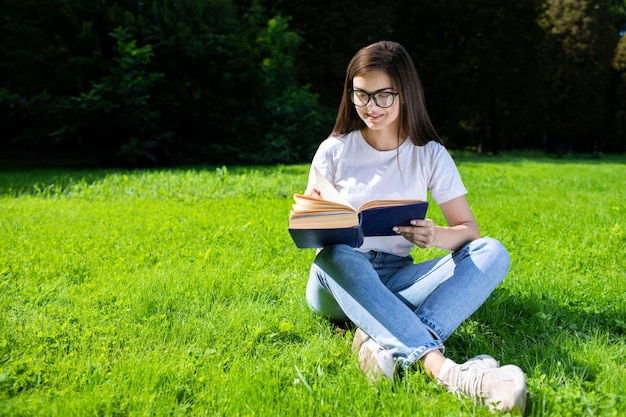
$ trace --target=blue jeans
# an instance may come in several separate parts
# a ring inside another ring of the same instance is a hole
[[[461,323],[479,308],[503,279],[508,271],[510,260],[508,253],[501,243],[491,238],[482,238],[471,242],[451,254],[419,264],[414,263],[412,257],[404,257],[378,252],[361,253],[346,245],[337,245],[326,247],[318,253],[312,266],[306,292],[308,302],[312,309],[321,315],[336,321],[351,321],[392,354],[403,366],[408,367],[428,352],[437,349],[443,352],[443,343]]]

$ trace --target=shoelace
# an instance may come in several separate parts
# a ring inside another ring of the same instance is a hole
[[[453,393],[460,393],[471,396],[472,398],[479,399],[484,396],[481,390],[482,385],[482,381],[485,375],[485,370],[475,366],[460,365],[454,379],[454,385],[450,387]]]

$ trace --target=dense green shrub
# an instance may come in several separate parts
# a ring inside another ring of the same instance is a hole
[[[169,137],[168,132],[162,132],[159,128],[160,111],[154,108],[152,96],[156,90],[157,82],[163,78],[163,74],[148,72],[146,69],[153,56],[151,45],[137,46],[136,40],[131,40],[127,30],[119,27],[109,35],[117,41],[110,72],[92,85],[91,89],[64,102],[60,109],[64,124],[52,134],[60,140],[74,140],[99,153],[101,158],[108,160],[120,159],[133,164],[149,161],[157,162],[156,150],[164,148]]]
[[[91,3],[50,0],[38,11],[35,2],[27,1],[21,10],[13,0],[7,0],[9,12],[2,26],[9,35],[0,46],[4,62],[0,68],[5,83],[0,91],[1,120],[9,135],[0,148],[35,147],[42,149],[71,149],[109,163],[135,165],[189,162],[241,163],[293,162],[309,158],[315,144],[326,130],[329,111],[318,104],[317,97],[295,80],[293,56],[302,38],[288,29],[288,19],[270,15],[254,1],[246,10],[237,10],[231,0],[199,0]],[[40,72],[31,68],[35,62],[23,59],[24,55],[46,64]],[[59,18],[64,27],[52,23],[52,16]]]
[[[398,0],[384,5],[370,0],[304,4],[277,0],[2,0],[0,34],[0,159],[8,152],[85,155],[111,163],[133,165],[206,162],[219,164],[297,162],[309,160],[316,145],[330,131],[348,60],[360,46],[382,39],[401,41],[412,55],[422,77],[431,116],[448,146],[488,152],[511,149],[538,149],[559,152],[624,152],[624,104],[623,35],[626,31],[626,8],[621,0],[569,0],[530,0],[523,2],[503,2],[496,0],[452,0],[444,2]]]

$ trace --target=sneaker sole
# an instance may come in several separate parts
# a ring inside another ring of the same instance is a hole
[[[355,332],[352,348],[352,352],[358,355],[359,363],[361,369],[374,383],[383,376],[392,382],[397,372],[397,363],[394,358],[364,332],[359,327]]]
[[[500,372],[504,371],[505,375],[509,377],[509,379],[513,381],[515,385],[514,393],[515,397],[515,401],[512,408],[504,406],[498,403],[489,403],[490,408],[494,408],[500,411],[517,410],[524,416],[526,403],[526,383],[523,371],[515,365],[506,365],[498,369]]]
[[[355,331],[352,347],[352,353],[356,354],[360,352],[361,347],[366,341],[370,339],[370,337],[363,331],[359,328]]]
[[[361,345],[358,356],[361,369],[371,380],[375,382],[383,376],[388,380],[393,382],[395,376],[397,372],[397,363],[393,357],[383,348],[372,339],[369,339]]]

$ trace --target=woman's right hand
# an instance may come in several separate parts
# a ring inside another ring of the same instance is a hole
[[[322,195],[316,183],[312,188],[308,188],[303,195],[315,198],[322,199]]]

